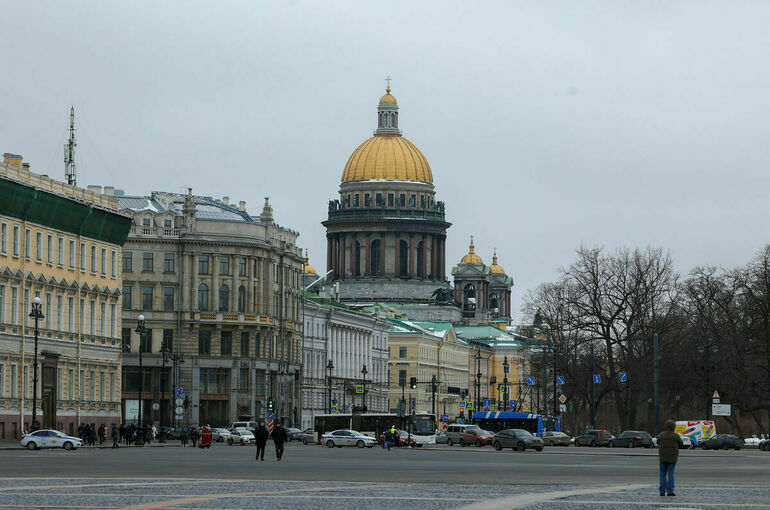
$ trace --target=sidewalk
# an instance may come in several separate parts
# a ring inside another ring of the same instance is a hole
[[[177,440],[167,440],[166,443],[158,443],[157,441],[150,444],[146,444],[142,446],[132,445],[128,445],[124,443],[120,443],[120,448],[142,448],[149,447],[147,448],[160,447],[181,447],[181,442]],[[4,440],[0,440],[0,450],[24,450],[27,448],[20,446],[20,441]],[[83,446],[80,448],[89,449],[108,449],[112,448],[112,441],[109,440],[100,445],[98,443],[94,446]]]

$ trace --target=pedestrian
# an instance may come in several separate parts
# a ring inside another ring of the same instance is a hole
[[[133,444],[136,433],[136,426],[133,424],[131,424],[128,429],[127,442],[129,446]]]
[[[272,436],[275,446],[276,450],[276,456],[278,461],[280,461],[284,452],[284,444],[287,438],[287,434],[285,430],[282,426],[280,422],[276,422],[274,430]]]
[[[660,496],[675,496],[674,487],[675,478],[674,473],[677,460],[678,460],[679,450],[683,445],[681,437],[675,431],[675,421],[669,420],[665,422],[665,430],[657,436],[658,449],[660,465],[660,477],[659,492]]]
[[[91,446],[95,446],[97,435],[97,429],[95,425],[95,423],[92,423],[89,428],[89,445]]]
[[[119,435],[119,442],[125,441],[126,434],[126,430],[124,426],[125,425],[121,423],[118,429]]]
[[[106,428],[104,423],[101,423],[98,431],[99,441],[99,442],[101,446],[104,442],[106,438]]]
[[[266,444],[269,436],[269,433],[265,425],[264,419],[259,422],[259,426],[255,432],[256,456],[256,460],[260,460],[264,461],[264,456]]]
[[[77,430],[78,436],[85,444],[84,427],[84,425],[81,421],[81,424],[79,425]]]
[[[192,446],[195,447],[198,439],[198,432],[196,428],[194,426],[191,431],[191,438]]]
[[[183,430],[180,436],[182,448],[187,446],[188,438],[188,432],[185,430]]]
[[[390,438],[391,440],[390,433],[390,429],[386,429],[384,433],[383,434],[383,446],[382,444],[383,449],[387,449],[389,452],[390,448]]]
[[[112,441],[113,439],[112,449],[116,449],[119,448],[120,435],[120,431],[119,430],[115,424],[112,425],[111,433]]]

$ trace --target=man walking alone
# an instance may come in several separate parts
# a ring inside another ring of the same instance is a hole
[[[260,460],[264,461],[265,446],[269,436],[269,433],[265,426],[264,420],[260,420],[259,426],[255,432],[256,456],[256,460]]]
[[[657,436],[658,447],[660,466],[660,479],[659,492],[660,496],[675,496],[674,489],[674,473],[677,460],[678,460],[679,450],[683,443],[681,438],[675,431],[675,423],[669,419],[665,424],[665,430]]]
[[[111,436],[113,441],[112,448],[112,449],[116,449],[119,448],[119,444],[120,436],[119,430],[115,424],[113,424],[111,430]]]
[[[275,428],[272,435],[275,444],[277,460],[280,461],[284,452],[284,443],[287,438],[287,434],[285,430],[282,426],[280,422],[276,422]]]

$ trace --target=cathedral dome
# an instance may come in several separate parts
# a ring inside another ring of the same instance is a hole
[[[483,264],[482,260],[475,252],[475,248],[473,243],[473,239],[471,237],[471,242],[469,248],[469,253],[462,258],[460,262],[463,263],[470,263]]]
[[[379,102],[379,104],[389,104],[396,105],[397,103],[395,97],[390,94],[390,87],[386,88],[386,94],[382,96]]]
[[[496,254],[496,250],[495,249],[493,256],[493,262],[491,266],[490,267],[490,272],[493,274],[505,274],[505,270],[498,264],[498,259]]]
[[[399,135],[391,134],[377,134],[362,143],[353,153],[345,166],[342,178],[342,182],[372,180],[389,180],[414,181],[432,183],[433,179],[431,169],[424,155],[411,141]]]

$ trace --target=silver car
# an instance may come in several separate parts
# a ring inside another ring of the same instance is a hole
[[[447,442],[448,438],[445,430],[440,430],[442,431],[437,432],[435,438],[436,445],[437,444],[447,444]]]
[[[322,444],[329,448],[347,446],[357,446],[358,448],[362,448],[366,447],[371,448],[377,444],[376,439],[354,430],[343,429],[337,430],[322,436]]]
[[[42,448],[63,448],[67,450],[72,450],[77,448],[83,446],[82,440],[65,434],[56,430],[48,429],[43,430],[39,430],[23,436],[21,440],[21,446],[34,450]]]
[[[229,440],[231,433],[228,429],[220,428],[212,428],[212,442],[225,442]]]

